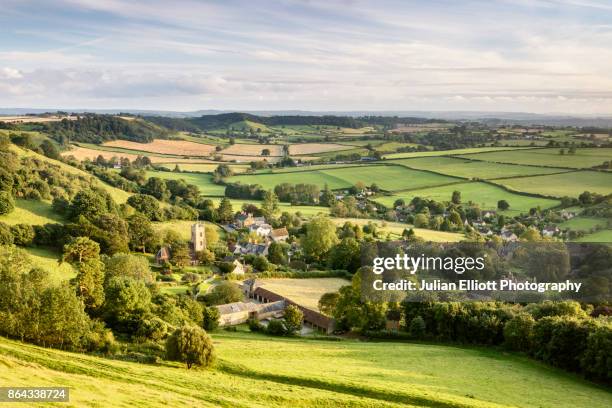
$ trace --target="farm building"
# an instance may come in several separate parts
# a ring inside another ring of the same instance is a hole
[[[269,235],[272,241],[275,242],[284,242],[289,238],[289,234],[286,228],[284,226],[283,228],[273,229]]]
[[[286,302],[281,300],[276,302],[259,304],[252,302],[238,302],[215,306],[220,312],[219,323],[220,326],[231,326],[245,323],[250,319],[255,319],[259,321],[267,319],[275,319],[280,318],[284,315],[284,311],[286,307]]]

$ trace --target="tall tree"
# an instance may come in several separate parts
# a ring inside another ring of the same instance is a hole
[[[302,240],[302,245],[307,256],[316,260],[321,260],[325,258],[333,246],[337,244],[339,240],[336,234],[336,226],[328,217],[318,216],[313,218],[307,226],[307,231]]]
[[[263,198],[262,209],[263,212],[266,217],[274,217],[274,215],[278,213],[279,209],[279,200],[276,194],[271,190],[269,190],[264,192]]]

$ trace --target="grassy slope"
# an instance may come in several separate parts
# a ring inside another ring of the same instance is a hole
[[[0,383],[18,386],[47,385],[71,387],[71,406],[124,406],[145,407],[192,406],[265,407],[283,406],[300,407],[325,406],[380,407],[384,406],[475,407],[519,406],[524,407],[608,407],[612,402],[612,395],[607,391],[567,374],[526,359],[486,349],[453,347],[423,344],[369,343],[353,341],[329,342],[265,337],[261,335],[222,332],[212,335],[219,360],[216,368],[209,370],[186,370],[175,364],[143,365],[39,348],[0,338]]]
[[[116,203],[125,203],[131,194],[122,190],[105,183],[95,178],[88,173],[65,163],[52,159],[34,152],[33,151],[20,148],[12,144],[10,148],[20,156],[26,156],[38,158],[39,160],[43,160],[58,166],[64,171],[77,175],[78,175],[96,180],[96,184],[100,186],[112,196]]]
[[[432,151],[420,152],[416,152],[396,153],[383,156],[386,159],[398,159],[405,158],[422,157],[443,156],[465,154],[469,154],[485,152],[507,151],[510,148],[506,147],[483,147],[479,148],[468,148],[449,150]]]
[[[606,243],[612,243],[612,229],[607,229],[599,231],[592,234],[585,235],[577,240],[579,242],[583,242]]]
[[[606,195],[612,193],[612,173],[604,172],[582,171],[541,176],[504,179],[496,180],[495,183],[504,185],[514,190],[541,194],[549,196],[561,197],[566,196],[577,198],[582,192],[588,191]]]
[[[564,229],[568,228],[569,229],[577,231],[588,231],[599,226],[603,227],[607,225],[607,221],[605,218],[589,217],[576,217],[569,220],[559,224],[559,228]]]
[[[61,253],[57,253],[48,249],[42,248],[25,248],[31,258],[33,266],[39,267],[49,272],[52,279],[56,282],[66,281],[75,277],[76,276],[76,272],[70,264],[66,263],[58,264],[58,261],[61,256]]]
[[[433,199],[437,201],[450,201],[453,191],[457,190],[461,192],[462,198],[462,202],[466,203],[469,201],[479,204],[481,209],[494,210],[497,208],[497,202],[502,199],[506,200],[510,204],[510,208],[506,213],[513,214],[522,212],[526,212],[530,209],[539,205],[543,208],[547,208],[555,206],[560,203],[555,200],[525,196],[506,191],[499,187],[484,183],[478,182],[470,182],[460,184],[410,191],[390,196],[384,196],[374,200],[390,208],[396,199],[400,198],[404,199],[406,203],[410,202],[416,196]]]
[[[325,214],[329,214],[329,207],[315,206],[293,206],[289,203],[285,203],[281,202],[279,205],[280,209],[280,213],[285,212],[293,213],[300,212],[304,216],[308,217],[316,215],[320,213]],[[229,198],[231,203],[234,211],[239,211],[242,207],[243,204],[247,204],[251,203],[257,206],[261,207],[262,202],[257,200],[246,200]],[[207,197],[212,200],[216,207],[221,200],[219,197]]]
[[[170,220],[172,221],[156,222],[152,223],[153,227],[157,234],[160,234],[167,230],[173,230],[179,234],[183,239],[187,240],[191,240],[191,227],[194,221],[184,220]],[[220,236],[225,235],[222,229],[216,225],[212,223],[204,221],[200,221],[217,229]]]
[[[52,207],[49,202],[32,200],[18,199],[15,202],[15,210],[9,214],[0,216],[0,221],[10,225],[20,224],[39,225],[50,223],[63,223],[63,218],[53,211]]]

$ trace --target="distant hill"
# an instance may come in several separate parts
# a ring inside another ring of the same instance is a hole
[[[247,122],[269,126],[296,125],[310,125],[314,126],[323,125],[353,128],[358,128],[363,126],[367,123],[361,119],[347,116],[335,116],[331,115],[315,116],[290,115],[284,116],[260,116],[247,113],[235,113],[224,113],[213,115],[203,115],[199,117],[185,118],[174,118],[163,116],[145,116],[144,119],[151,122],[174,130],[191,131],[201,130],[202,131],[227,128],[236,123]]]
[[[64,143],[67,141],[73,142],[100,143],[113,140],[121,139],[144,143],[153,141],[154,139],[167,138],[170,133],[166,128],[139,118],[127,119],[110,115],[87,114],[75,120],[64,120],[57,122],[53,122],[45,123],[40,125],[43,131],[59,142]]]

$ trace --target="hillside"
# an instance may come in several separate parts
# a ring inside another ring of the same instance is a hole
[[[354,341],[329,342],[308,340],[272,338],[254,334],[221,332],[213,335],[218,357],[216,368],[208,370],[187,370],[175,364],[148,365],[112,360],[32,346],[0,338],[0,383],[18,386],[47,385],[70,387],[71,403],[75,406],[135,406],[139,407],[196,406],[258,407],[288,406],[297,407],[328,406],[376,407],[380,406],[471,407],[608,407],[612,402],[612,394],[573,376],[523,358],[480,349],[418,344],[367,343]]]

